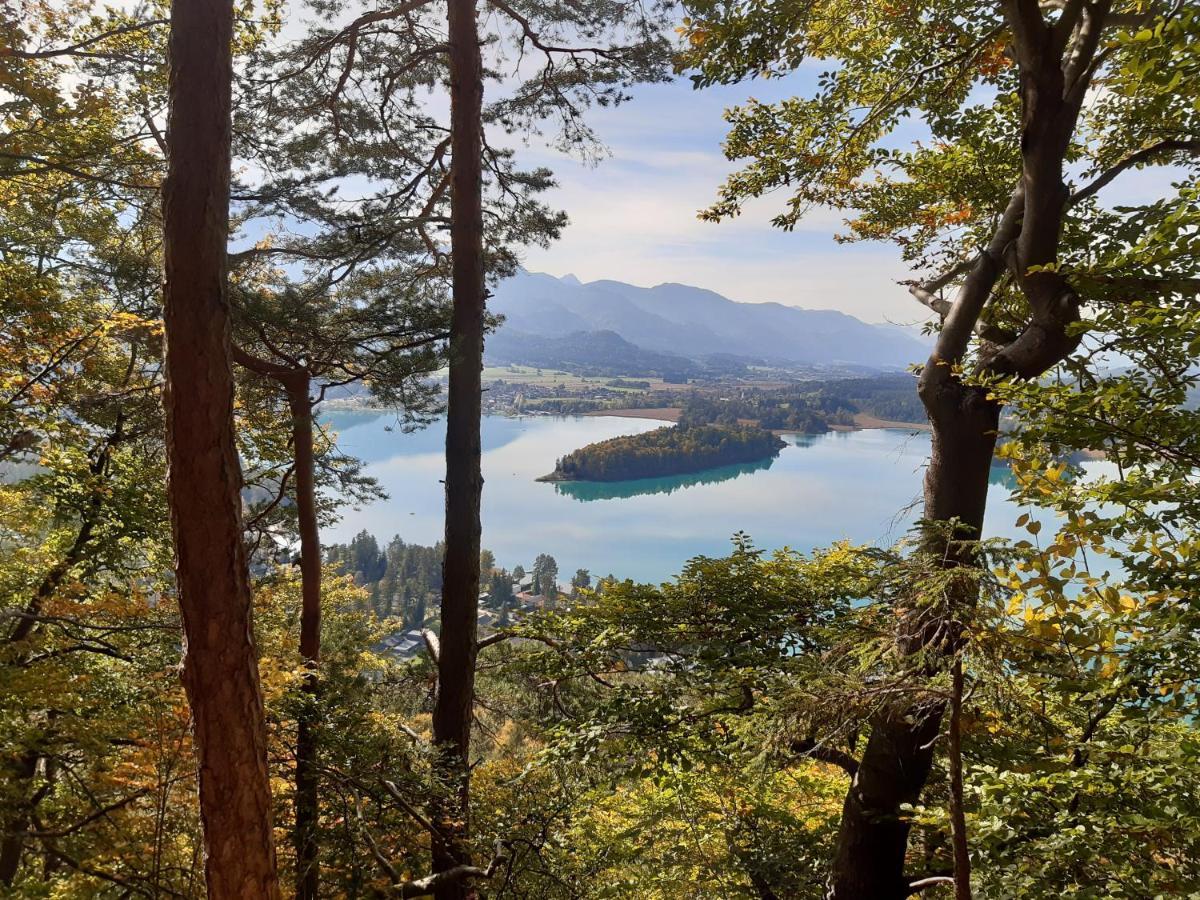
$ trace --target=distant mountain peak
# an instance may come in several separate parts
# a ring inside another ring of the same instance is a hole
[[[710,290],[672,282],[643,288],[615,280],[581,281],[572,274],[559,277],[523,271],[499,284],[489,306],[507,319],[503,330],[551,338],[563,338],[583,332],[611,332],[640,349],[699,360],[714,354],[728,354],[776,363],[818,366],[848,365],[877,370],[901,370],[928,357],[928,341],[901,330],[869,324],[840,311],[807,309],[778,303],[738,303]]]

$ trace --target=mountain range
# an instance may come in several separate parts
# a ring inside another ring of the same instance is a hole
[[[738,303],[709,290],[670,282],[649,289],[609,279],[584,283],[569,275],[561,278],[523,271],[499,284],[488,304],[491,311],[505,317],[502,326],[487,341],[487,360],[493,364],[518,363],[566,368],[586,367],[621,357],[619,368],[659,371],[673,368],[679,372],[741,364],[898,370],[927,358],[928,342],[900,326],[870,324],[838,311],[804,309],[777,303]]]

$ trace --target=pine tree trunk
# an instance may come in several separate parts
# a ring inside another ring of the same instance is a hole
[[[296,854],[296,897],[300,900],[316,900],[319,893],[319,778],[317,768],[317,705],[319,697],[319,668],[321,625],[321,553],[316,504],[313,412],[309,397],[310,381],[307,373],[299,373],[288,385],[289,404],[292,416],[297,508],[300,540],[300,564],[302,584],[302,605],[300,625],[300,652],[307,668],[303,687],[305,695],[298,718],[296,758],[295,838]]]
[[[170,99],[167,178],[163,190],[168,491],[175,545],[177,586],[185,633],[183,679],[193,716],[207,889],[210,900],[278,897],[263,706],[252,627],[251,598],[241,519],[241,473],[235,445],[227,267],[230,160],[233,5],[231,0],[175,0],[172,6],[169,57]]]
[[[443,776],[456,795],[440,804],[435,818],[440,834],[433,839],[433,869],[436,874],[470,862],[468,758],[472,720],[477,640],[477,610],[480,575],[480,509],[482,489],[480,421],[485,293],[483,257],[482,181],[482,68],[474,0],[448,0],[451,100],[451,242],[453,274],[453,308],[449,354],[445,496],[445,542],[437,691],[433,715],[433,735]],[[469,879],[437,886],[437,900],[456,900],[475,894]]]

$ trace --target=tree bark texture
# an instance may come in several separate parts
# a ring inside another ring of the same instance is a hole
[[[453,309],[449,350],[445,498],[445,547],[437,687],[432,726],[442,775],[455,796],[437,810],[433,840],[433,871],[438,874],[469,863],[469,753],[477,646],[477,610],[480,574],[480,509],[482,489],[480,421],[485,293],[483,252],[482,181],[482,68],[474,0],[448,0],[451,113],[451,231]],[[440,900],[455,900],[475,895],[470,878],[438,884],[435,895]]]
[[[233,6],[231,0],[175,0],[172,6],[169,57],[168,173],[163,190],[168,491],[175,546],[175,570],[184,630],[183,680],[193,715],[208,897],[213,899],[278,897],[263,706],[252,627],[251,598],[241,519],[241,473],[235,444],[227,266],[230,161]]]

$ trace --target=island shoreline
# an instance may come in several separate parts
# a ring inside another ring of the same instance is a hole
[[[586,417],[598,417],[609,416],[627,418],[655,420],[674,423],[678,422],[682,411],[681,407],[656,407],[654,408],[623,408],[590,410],[579,414]],[[855,425],[830,425],[832,431],[853,431],[877,429],[921,431],[931,431],[929,423],[916,423],[885,420],[859,413],[854,416]],[[797,433],[794,429],[771,429],[776,434],[792,434]]]
[[[640,434],[619,436],[589,444],[560,458],[552,472],[534,479],[539,482],[578,483],[618,483],[649,478],[693,474],[732,464],[743,464],[776,457],[788,444],[777,435],[758,427],[706,425],[678,427],[656,428]]]

